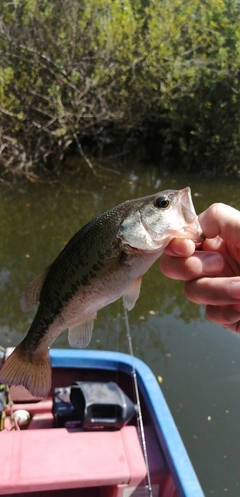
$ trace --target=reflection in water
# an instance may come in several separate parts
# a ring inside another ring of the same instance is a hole
[[[129,316],[134,350],[136,355],[148,363],[156,375],[163,378],[162,387],[203,487],[206,495],[220,497],[227,495],[235,497],[240,496],[239,479],[240,442],[239,436],[240,408],[239,388],[240,384],[240,346],[239,337],[206,321],[204,309],[185,300],[182,282],[174,282],[161,275],[158,261],[144,277],[140,297],[135,307]],[[209,181],[179,176],[152,166],[125,165],[120,175],[101,169],[98,178],[85,171],[77,176],[66,175],[51,184],[37,184],[23,183],[11,186],[0,184],[1,229],[0,250],[0,344],[4,346],[15,345],[23,338],[31,322],[34,312],[23,314],[19,306],[19,297],[28,283],[54,259],[65,244],[84,224],[103,211],[127,199],[144,196],[168,188],[178,189],[191,185],[194,203],[198,213],[217,200],[240,208],[238,190],[234,181],[217,179]],[[128,351],[122,305],[120,300],[99,312],[90,346],[92,348]],[[54,345],[68,347],[67,334],[63,332]],[[226,381],[233,376],[235,381]]]

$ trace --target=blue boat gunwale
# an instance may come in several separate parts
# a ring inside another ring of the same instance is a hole
[[[201,487],[186,450],[161,389],[154,375],[149,367],[142,361],[134,356],[134,367],[136,371],[139,387],[145,401],[149,409],[157,435],[160,441],[163,452],[177,488],[180,497],[204,497]],[[132,357],[125,353],[109,351],[60,349],[50,349],[50,356],[52,368],[66,368],[97,369],[123,372],[131,376],[132,374]]]

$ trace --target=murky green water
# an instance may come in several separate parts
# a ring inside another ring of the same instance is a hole
[[[204,309],[190,303],[185,299],[182,283],[169,280],[160,274],[158,261],[144,277],[140,298],[130,316],[134,353],[147,363],[157,376],[163,377],[162,388],[200,480],[206,495],[240,497],[240,337],[209,322],[205,317]],[[198,213],[214,201],[221,201],[240,209],[239,188],[238,181],[224,180],[207,180],[173,175],[152,166],[124,165],[120,175],[101,169],[98,178],[93,177],[89,172],[75,176],[67,175],[50,184],[25,182],[17,185],[0,184],[0,226],[1,230],[0,251],[0,344],[4,346],[14,346],[24,337],[34,313],[22,314],[19,305],[19,298],[23,289],[42,269],[49,265],[72,235],[89,220],[110,207],[126,199],[139,197],[167,188],[181,188],[187,185],[191,186],[195,206]],[[99,312],[90,348],[107,349],[128,352],[121,300]],[[54,344],[59,347],[68,347],[67,336],[64,332]]]

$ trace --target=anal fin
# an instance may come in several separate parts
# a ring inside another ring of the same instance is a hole
[[[92,335],[92,332],[94,324],[94,318],[95,320],[97,316],[97,312],[92,315],[88,319],[77,324],[69,328],[68,333],[68,337],[69,345],[72,347],[81,348],[85,348],[90,343]]]
[[[141,287],[142,277],[138,277],[140,278],[136,279],[123,295],[123,299],[124,305],[128,311],[132,310],[139,296]]]

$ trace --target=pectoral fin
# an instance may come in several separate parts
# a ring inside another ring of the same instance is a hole
[[[128,311],[132,310],[139,296],[141,287],[142,277],[137,278],[127,290],[123,296],[123,299],[124,305]]]
[[[24,291],[20,298],[20,306],[23,312],[27,312],[28,311],[37,304],[39,303],[40,295],[42,287],[47,275],[51,265],[50,265],[35,278],[27,287]]]
[[[69,345],[72,347],[81,348],[85,348],[90,342],[92,336],[92,332],[94,324],[94,318],[95,320],[97,316],[97,312],[95,314],[91,316],[86,320],[75,325],[68,330],[68,337]]]

